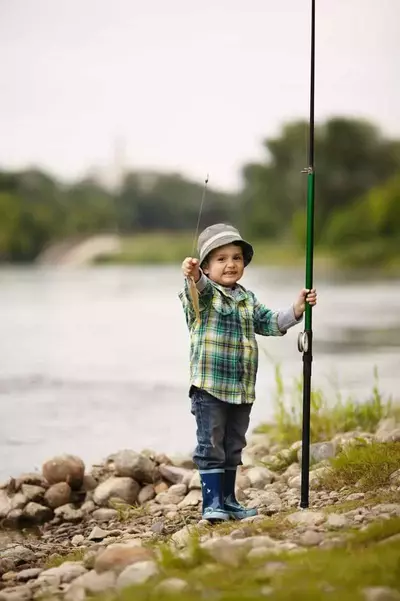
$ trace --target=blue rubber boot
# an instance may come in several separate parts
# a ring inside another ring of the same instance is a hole
[[[231,519],[240,520],[249,517],[257,515],[257,509],[247,509],[237,501],[235,494],[236,469],[226,469],[224,477],[224,509],[229,515]]]
[[[202,487],[203,509],[202,514],[203,519],[213,522],[222,521],[226,521],[230,519],[229,514],[224,510],[223,497],[223,485],[224,469],[213,469],[211,470],[203,470],[199,471]]]

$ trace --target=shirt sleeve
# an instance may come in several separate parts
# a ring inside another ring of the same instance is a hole
[[[199,293],[199,308],[201,312],[209,308],[213,295],[213,287],[208,278],[202,273],[202,274],[199,280],[196,284],[197,289]],[[196,317],[190,294],[188,281],[186,277],[184,286],[179,295],[185,315],[186,321],[189,328],[190,329],[194,322]]]
[[[287,309],[275,311],[268,308],[263,304],[262,305],[254,295],[254,312],[253,317],[255,333],[264,336],[281,336],[285,335],[288,329],[301,322],[302,318],[298,320],[295,319],[293,305]]]

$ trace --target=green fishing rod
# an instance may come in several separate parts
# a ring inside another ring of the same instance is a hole
[[[310,453],[310,416],[311,394],[312,354],[313,333],[312,328],[312,307],[306,302],[304,328],[304,332],[299,334],[298,343],[298,350],[303,353],[303,407],[302,442],[301,489],[300,508],[309,508],[309,475]],[[305,286],[307,290],[311,290],[313,286],[313,261],[314,239],[314,199],[315,181],[314,158],[314,106],[315,84],[315,0],[311,0],[311,62],[310,95],[309,141],[308,156],[308,167],[302,171],[307,174],[307,217]]]

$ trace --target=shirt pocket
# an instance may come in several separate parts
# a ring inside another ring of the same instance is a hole
[[[233,313],[235,309],[235,305],[234,301],[229,299],[221,294],[216,294],[218,295],[214,295],[212,303],[213,308],[218,314],[226,316]]]

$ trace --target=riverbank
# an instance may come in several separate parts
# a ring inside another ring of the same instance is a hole
[[[201,520],[201,494],[199,477],[190,458],[176,459],[149,451],[120,450],[89,470],[78,457],[69,456],[51,459],[44,464],[41,472],[8,479],[0,488],[0,515],[7,530],[0,531],[0,601],[28,601],[38,599],[77,601],[106,592],[108,600],[141,601],[168,598],[185,601],[209,598],[231,601],[266,598],[283,600],[339,598],[345,600],[381,601],[398,598],[400,589],[398,558],[400,554],[400,424],[397,407],[388,407],[385,416],[376,423],[377,411],[370,421],[349,431],[342,431],[311,446],[310,509],[299,511],[301,442],[283,443],[283,422],[258,428],[249,438],[237,484],[237,495],[244,504],[258,509],[259,515],[240,522],[231,522],[212,527]]]

